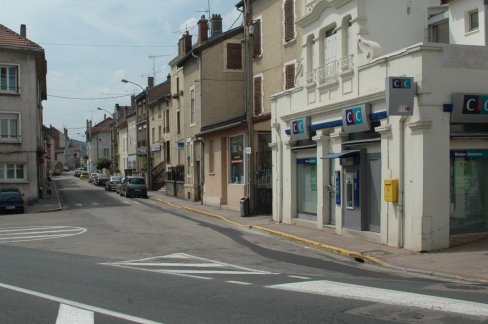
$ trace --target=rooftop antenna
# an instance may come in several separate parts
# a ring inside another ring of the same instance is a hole
[[[161,72],[161,70],[156,70],[156,59],[159,58],[164,57],[169,55],[149,55],[148,58],[153,60],[152,69],[152,75],[155,81],[156,75],[156,74]],[[149,76],[147,75],[141,75],[144,76]]]
[[[211,13],[210,8],[210,0],[207,0],[207,10],[197,11],[198,12],[202,12],[206,13],[208,18],[212,18],[210,16]]]

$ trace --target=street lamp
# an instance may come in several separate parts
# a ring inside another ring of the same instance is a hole
[[[143,91],[145,95],[145,99],[144,103],[146,112],[146,126],[147,146],[146,144],[147,149],[146,153],[147,159],[146,158],[147,180],[147,184],[148,190],[151,190],[152,186],[151,187],[152,182],[151,175],[150,152],[149,141],[150,137],[149,124],[149,107],[147,103],[148,103],[148,87],[144,88],[140,85],[134,82],[124,79],[122,79],[121,82],[126,83],[130,83],[139,87]]]

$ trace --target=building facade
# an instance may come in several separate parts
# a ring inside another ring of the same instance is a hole
[[[450,235],[488,230],[487,195],[483,184],[488,144],[488,131],[483,116],[483,99],[488,90],[480,81],[488,76],[488,67],[481,57],[487,57],[484,1],[410,1],[401,3],[384,0],[316,1],[301,2],[303,15],[298,18],[297,25],[304,32],[300,41],[303,49],[297,69],[297,83],[292,89],[272,95],[273,151],[273,217],[275,221],[319,228],[331,225],[339,235],[352,235],[383,244],[419,251],[428,251],[448,247]]]
[[[27,38],[26,26],[22,24],[19,34],[0,24],[0,179],[0,187],[16,187],[25,195],[24,197],[27,202],[33,201],[39,197],[39,188],[45,181],[47,174],[44,157],[46,147],[44,138],[42,134],[42,120],[43,112],[42,101],[47,99],[46,79],[47,65],[43,48]]]

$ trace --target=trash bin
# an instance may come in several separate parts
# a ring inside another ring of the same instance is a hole
[[[249,216],[249,198],[247,197],[245,197],[240,199],[240,213],[241,217],[245,217]]]

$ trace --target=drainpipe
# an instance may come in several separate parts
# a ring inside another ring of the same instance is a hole
[[[204,173],[204,142],[201,138],[197,138],[193,141],[195,142],[199,142],[200,144],[200,151],[201,149],[200,160],[201,160],[199,172],[200,183],[198,184],[199,186],[199,192],[201,204],[203,205],[203,195]],[[203,91],[202,90],[202,68],[201,59],[199,56],[195,55],[194,51],[191,51],[191,55],[196,59],[198,63],[199,75],[199,80],[194,81],[196,82],[200,82],[200,114],[202,114],[203,108],[202,110],[203,105],[202,96]],[[201,122],[201,117],[200,120]]]
[[[405,135],[405,128],[404,130],[406,116],[401,116],[399,120],[399,168],[400,166],[399,175],[399,186],[397,212],[398,210],[398,247],[403,249],[404,243],[404,196],[405,184],[404,186],[405,178],[405,164],[404,160],[405,156],[405,143],[404,139]]]
[[[283,216],[282,212],[283,208],[283,143],[280,131],[280,125],[276,120],[272,125],[276,132],[278,137],[278,148],[277,146],[278,152],[277,156],[278,162],[278,174],[277,176],[279,181],[278,182],[278,222],[282,224]],[[276,112],[275,115],[276,117]]]
[[[488,44],[488,0],[484,0],[484,23],[485,29],[484,27],[485,40],[485,44],[483,45],[487,46]]]

